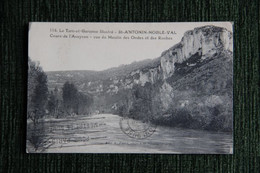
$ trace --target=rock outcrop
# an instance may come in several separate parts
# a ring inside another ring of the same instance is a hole
[[[160,63],[157,67],[149,69],[145,72],[138,70],[140,78],[138,83],[137,81],[138,79],[135,80],[135,82],[144,86],[146,82],[154,83],[160,79],[166,79],[173,75],[175,70],[175,63],[181,63],[188,60],[193,55],[197,54],[201,56],[201,60],[211,57],[216,54],[223,51],[233,52],[233,40],[232,33],[229,31],[227,29],[213,26],[206,26],[202,27],[196,28],[194,30],[188,31],[185,33],[180,43],[179,43],[167,50],[163,52],[160,58]],[[197,64],[189,64],[189,66],[193,66]]]
[[[223,28],[212,26],[203,26],[205,27],[195,28],[194,30],[186,32],[180,43],[177,44],[166,51],[162,53],[161,60],[161,65],[163,72],[163,78],[165,79],[172,75],[174,72],[175,67],[174,63],[181,63],[187,60],[193,55],[197,53],[204,59],[224,50],[225,51],[229,51],[233,52],[233,38],[231,32]]]

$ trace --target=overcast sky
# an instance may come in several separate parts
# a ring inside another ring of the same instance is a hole
[[[171,47],[180,41],[186,31],[194,29],[196,27],[207,25],[212,25],[224,27],[231,31],[232,31],[232,24],[228,22],[222,22],[208,23],[204,22],[202,23],[31,23],[29,35],[29,57],[34,61],[38,61],[45,71],[79,70],[102,70],[113,67],[116,67],[122,64],[128,64],[134,61],[137,61],[159,57],[163,51]],[[60,29],[66,31],[66,29],[73,30],[82,30],[82,29],[90,31],[109,30],[115,32],[112,34],[96,34],[90,33],[86,34],[78,33],[66,33],[66,35],[72,34],[77,35],[91,36],[91,38],[80,39],[72,38],[58,38],[50,37],[50,34],[57,35],[65,35],[60,32],[50,32],[51,28],[59,30]],[[101,39],[97,40],[93,39],[93,36],[103,36],[127,36],[131,37],[133,35],[143,37],[147,36],[151,37],[152,36],[170,37],[174,40],[147,40],[131,39],[127,40],[119,39]],[[149,31],[175,31],[177,34],[118,34],[119,30],[126,31],[124,30]]]

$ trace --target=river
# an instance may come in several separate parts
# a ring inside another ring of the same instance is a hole
[[[41,153],[172,153],[176,154],[180,153],[187,154],[231,154],[233,151],[233,142],[232,133],[214,132],[205,131],[158,126],[150,133],[148,137],[134,137],[126,133],[120,127],[121,117],[110,114],[96,114],[98,115],[69,117],[62,119],[57,119],[51,118],[42,120],[35,128],[32,123],[28,123],[27,128],[27,152],[32,153],[38,152]],[[136,129],[138,133],[142,133],[142,126],[140,129]],[[136,122],[142,125],[142,122]]]

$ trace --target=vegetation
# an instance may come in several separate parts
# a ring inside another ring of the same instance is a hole
[[[88,114],[91,112],[90,108],[93,102],[92,96],[79,92],[73,83],[65,82],[62,88],[62,92],[59,92],[57,87],[52,91],[48,92],[48,84],[47,86],[48,81],[46,73],[41,68],[39,63],[32,61],[29,57],[28,64],[28,103],[27,108],[28,112],[27,114],[27,118],[32,120],[35,125],[39,122],[37,121],[47,115],[55,117],[60,117],[69,115],[80,114]]]
[[[86,109],[90,107],[93,102],[93,100],[91,96],[83,94],[84,93],[79,92],[73,83],[69,83],[67,80],[63,86],[62,91],[62,95],[64,108],[68,115],[77,114],[83,114],[88,113],[90,112]]]
[[[117,114],[122,115],[126,115],[132,118],[145,120],[149,116],[150,120],[157,124],[166,126],[187,128],[200,129],[216,131],[232,131],[232,83],[232,62],[223,54],[218,54],[212,59],[207,60],[207,63],[199,64],[197,55],[187,63],[197,63],[198,65],[190,67],[185,65],[185,63],[176,65],[176,73],[165,81],[158,81],[154,84],[146,83],[146,86],[135,85],[129,94],[131,96],[125,97],[124,103],[127,103],[119,106]],[[163,90],[163,83],[167,83],[170,89]],[[179,70],[183,70],[180,74]]]
[[[32,62],[30,58],[29,57],[28,69],[29,67],[28,74],[28,111],[27,118],[30,118],[34,123],[35,124],[37,123],[38,119],[42,118],[45,114],[45,110],[48,96],[47,77],[45,73],[39,65],[39,63]]]

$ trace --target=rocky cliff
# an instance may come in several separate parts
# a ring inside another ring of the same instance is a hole
[[[170,77],[174,74],[175,70],[176,63],[182,63],[188,60],[196,54],[201,57],[200,62],[215,55],[221,52],[233,52],[233,40],[232,33],[224,28],[217,27],[213,26],[203,26],[205,27],[196,28],[191,31],[187,31],[184,35],[180,43],[177,44],[162,53],[161,57],[158,58],[159,63],[157,63],[154,67],[139,69],[130,74],[139,74],[139,78],[134,79],[134,83],[144,86],[146,82],[154,83],[159,80],[166,79]],[[191,64],[185,64],[188,66],[196,66],[196,62]]]
[[[233,40],[232,33],[226,29],[212,26],[203,26],[205,27],[196,28],[191,31],[187,31],[184,35],[180,43],[175,45],[169,49],[163,52],[160,58],[160,64],[156,68],[152,68],[143,73],[141,70],[140,77],[140,82],[143,86],[145,82],[150,82],[154,83],[157,80],[162,78],[165,79],[173,75],[175,67],[175,63],[181,63],[187,60],[196,54],[200,55],[202,60],[213,56],[213,55],[223,51],[233,52]],[[191,66],[196,64],[186,64]]]

